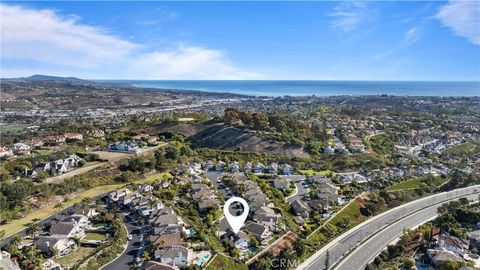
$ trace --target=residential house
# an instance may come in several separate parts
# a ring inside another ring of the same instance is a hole
[[[191,161],[191,162],[188,163],[188,167],[189,167],[191,172],[194,173],[200,173],[202,168],[202,165],[200,163]]]
[[[67,168],[67,169],[70,168],[74,167],[79,166],[79,164],[83,159],[76,155],[71,155],[65,159],[64,160],[63,162]]]
[[[37,171],[33,169],[31,170],[30,170],[26,168],[25,167],[25,171],[24,175],[29,178],[36,178],[38,175]]]
[[[148,261],[146,264],[146,270],[179,270],[179,268],[175,266],[173,266],[166,264],[154,261]]]
[[[229,168],[230,172],[235,173],[236,173],[240,172],[240,168],[241,170],[239,162],[235,161],[233,162],[229,165]]]
[[[213,161],[209,160],[205,161],[202,164],[203,169],[207,171],[211,171],[214,170],[215,165],[214,165]]]
[[[94,129],[89,131],[88,130],[87,135],[88,135],[92,137],[98,138],[102,138],[105,137],[105,132],[103,130],[99,129]]]
[[[366,177],[364,175],[360,174],[354,174],[353,177],[353,181],[357,183],[364,183],[368,182]]]
[[[470,241],[473,245],[480,246],[480,230],[478,230],[471,232],[467,233],[467,235]]]
[[[34,169],[37,173],[40,172],[47,172],[49,173],[51,169],[51,163],[49,162],[45,163],[40,163],[36,165]]]
[[[259,162],[254,166],[253,171],[255,173],[262,173],[264,172],[266,167],[263,163]]]
[[[53,248],[58,252],[56,256],[64,256],[74,249],[75,243],[72,239],[59,235],[53,235],[51,236],[39,236],[33,241],[33,245],[39,249],[43,253],[47,254],[51,254]]]
[[[78,237],[80,238],[84,236],[84,230],[80,225],[75,222],[61,222],[55,223],[50,226],[49,234],[52,235],[50,236],[55,235],[67,238]]]
[[[304,218],[308,218],[310,213],[310,209],[303,201],[299,200],[296,200],[292,202],[291,205],[292,210],[295,215],[300,216]]]
[[[125,196],[133,192],[129,189],[127,188],[123,188],[121,189],[120,189],[113,191],[109,193],[108,197],[110,201],[115,202],[121,199]]]
[[[3,249],[0,253],[0,269],[16,270],[20,270],[21,269],[18,264],[16,260],[12,260],[11,258],[11,254],[6,251],[3,251]]]
[[[65,133],[64,136],[66,140],[71,140],[69,141],[78,140],[80,141],[83,140],[83,135],[79,133]]]
[[[245,250],[249,247],[250,243],[250,238],[247,234],[242,231],[240,231],[236,234],[228,228],[226,232],[222,237],[222,239],[225,239],[230,242],[235,244],[235,247],[241,250]]]
[[[5,147],[0,147],[0,157],[13,156],[13,152],[12,149]]]
[[[285,175],[289,175],[293,173],[293,169],[291,165],[287,164],[282,164],[281,167],[282,173]]]
[[[109,145],[108,148],[109,150],[113,151],[131,153],[138,153],[142,152],[139,146],[136,142],[132,141],[120,141]]]
[[[81,207],[82,208],[77,208],[73,213],[73,214],[78,215],[83,215],[89,218],[97,216],[97,215],[101,213],[95,209],[97,208],[93,207],[89,208],[85,208]]]
[[[156,250],[154,255],[155,259],[160,261],[162,263],[170,265],[179,267],[183,267],[187,265],[188,260],[190,251],[186,247],[180,246],[169,246],[171,247],[166,247],[159,250]]]
[[[318,194],[323,196],[316,199],[311,199],[313,200],[308,201],[308,205],[313,209],[317,210],[318,211],[322,211],[329,210],[330,208],[330,202],[332,201],[327,198],[324,198],[329,194],[325,194],[325,193],[323,194]]]
[[[16,155],[30,155],[32,149],[31,148],[29,145],[22,143],[15,143],[13,146],[13,153]]]
[[[162,248],[170,246],[181,245],[183,242],[181,238],[181,232],[173,232],[171,233],[166,233],[150,235],[149,237],[150,243],[151,243],[160,248]]]
[[[66,138],[62,135],[52,135],[45,137],[43,141],[45,143],[43,144],[55,145],[60,144],[65,142]]]
[[[466,239],[459,238],[452,236],[441,235],[438,242],[438,246],[441,247],[458,254],[462,256],[468,251],[470,241]]]
[[[153,186],[146,184],[142,184],[138,186],[139,190],[142,192],[148,193],[153,191],[154,190]]]
[[[270,163],[268,169],[269,174],[277,174],[278,172],[278,164],[276,163]]]
[[[335,150],[335,149],[330,146],[327,146],[323,148],[323,153],[328,154],[334,154]]]
[[[60,175],[68,171],[69,167],[68,166],[69,163],[68,162],[64,162],[64,160],[60,159],[59,160],[53,161],[50,166],[50,174],[53,175]]]
[[[218,172],[223,172],[224,170],[225,165],[226,167],[226,163],[220,160],[220,161],[217,162],[215,166],[215,170]]]
[[[353,181],[353,176],[350,174],[346,174],[348,175],[341,175],[338,177],[338,181],[342,184],[351,184]]]
[[[73,225],[78,227],[81,229],[85,229],[90,223],[88,217],[82,214],[73,214],[63,219],[62,222],[67,222],[73,223]]]
[[[267,226],[254,222],[250,222],[245,223],[244,227],[245,231],[246,231],[253,236],[258,240],[263,242],[263,241],[268,239],[271,235],[271,233]]]
[[[252,164],[250,162],[246,162],[243,167],[243,171],[246,173],[248,173],[252,172]]]
[[[274,187],[277,189],[281,190],[285,190],[289,188],[290,186],[290,180],[282,176],[277,176],[274,180]]]
[[[268,227],[268,229],[272,231],[276,231],[278,228],[279,221],[280,219],[280,215],[275,213],[273,209],[270,208],[265,206],[261,206],[261,207],[254,211],[253,220],[260,224],[264,225],[264,226]]]
[[[204,213],[208,211],[209,208],[219,208],[219,204],[218,200],[214,199],[203,199],[197,203],[198,210],[200,213]]]
[[[438,267],[440,265],[445,262],[451,261],[458,262],[462,262],[464,261],[461,257],[454,253],[447,250],[441,249],[427,249],[427,254],[430,259],[434,265]]]

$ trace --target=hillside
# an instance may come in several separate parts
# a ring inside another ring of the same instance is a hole
[[[223,123],[165,123],[157,126],[148,130],[149,132],[160,133],[164,131],[171,131],[185,133],[193,143],[200,147],[223,149],[224,150],[239,150],[253,152],[264,152],[274,154],[279,154],[297,157],[309,157],[309,154],[299,147],[257,136],[253,133],[247,130],[223,125]]]

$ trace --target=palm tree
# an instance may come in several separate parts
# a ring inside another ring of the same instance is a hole
[[[141,256],[141,260],[144,262],[149,261],[151,259],[150,254],[146,251],[145,250]]]
[[[18,234],[14,236],[13,236],[10,242],[10,245],[18,246],[22,241],[22,237]]]
[[[36,257],[39,253],[39,250],[34,246],[28,246],[30,247],[26,247],[23,253],[31,262],[35,261]]]
[[[28,234],[32,237],[35,237],[41,230],[41,229],[38,223],[33,222],[28,226],[27,230]]]

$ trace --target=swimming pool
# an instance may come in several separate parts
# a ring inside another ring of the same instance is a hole
[[[202,257],[200,257],[197,259],[197,263],[196,264],[200,266],[201,266],[206,262],[207,262],[210,256],[210,254],[207,254]]]

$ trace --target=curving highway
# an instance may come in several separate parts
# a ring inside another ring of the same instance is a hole
[[[329,268],[345,270],[355,270],[362,269],[380,252],[390,243],[398,237],[402,235],[404,228],[412,228],[436,216],[436,209],[443,203],[463,197],[467,197],[470,199],[477,199],[480,192],[480,185],[476,185],[433,195],[399,206],[369,219],[346,232],[329,243],[311,257],[296,269],[310,269],[312,270],[325,269],[325,260],[327,249],[329,253]]]

